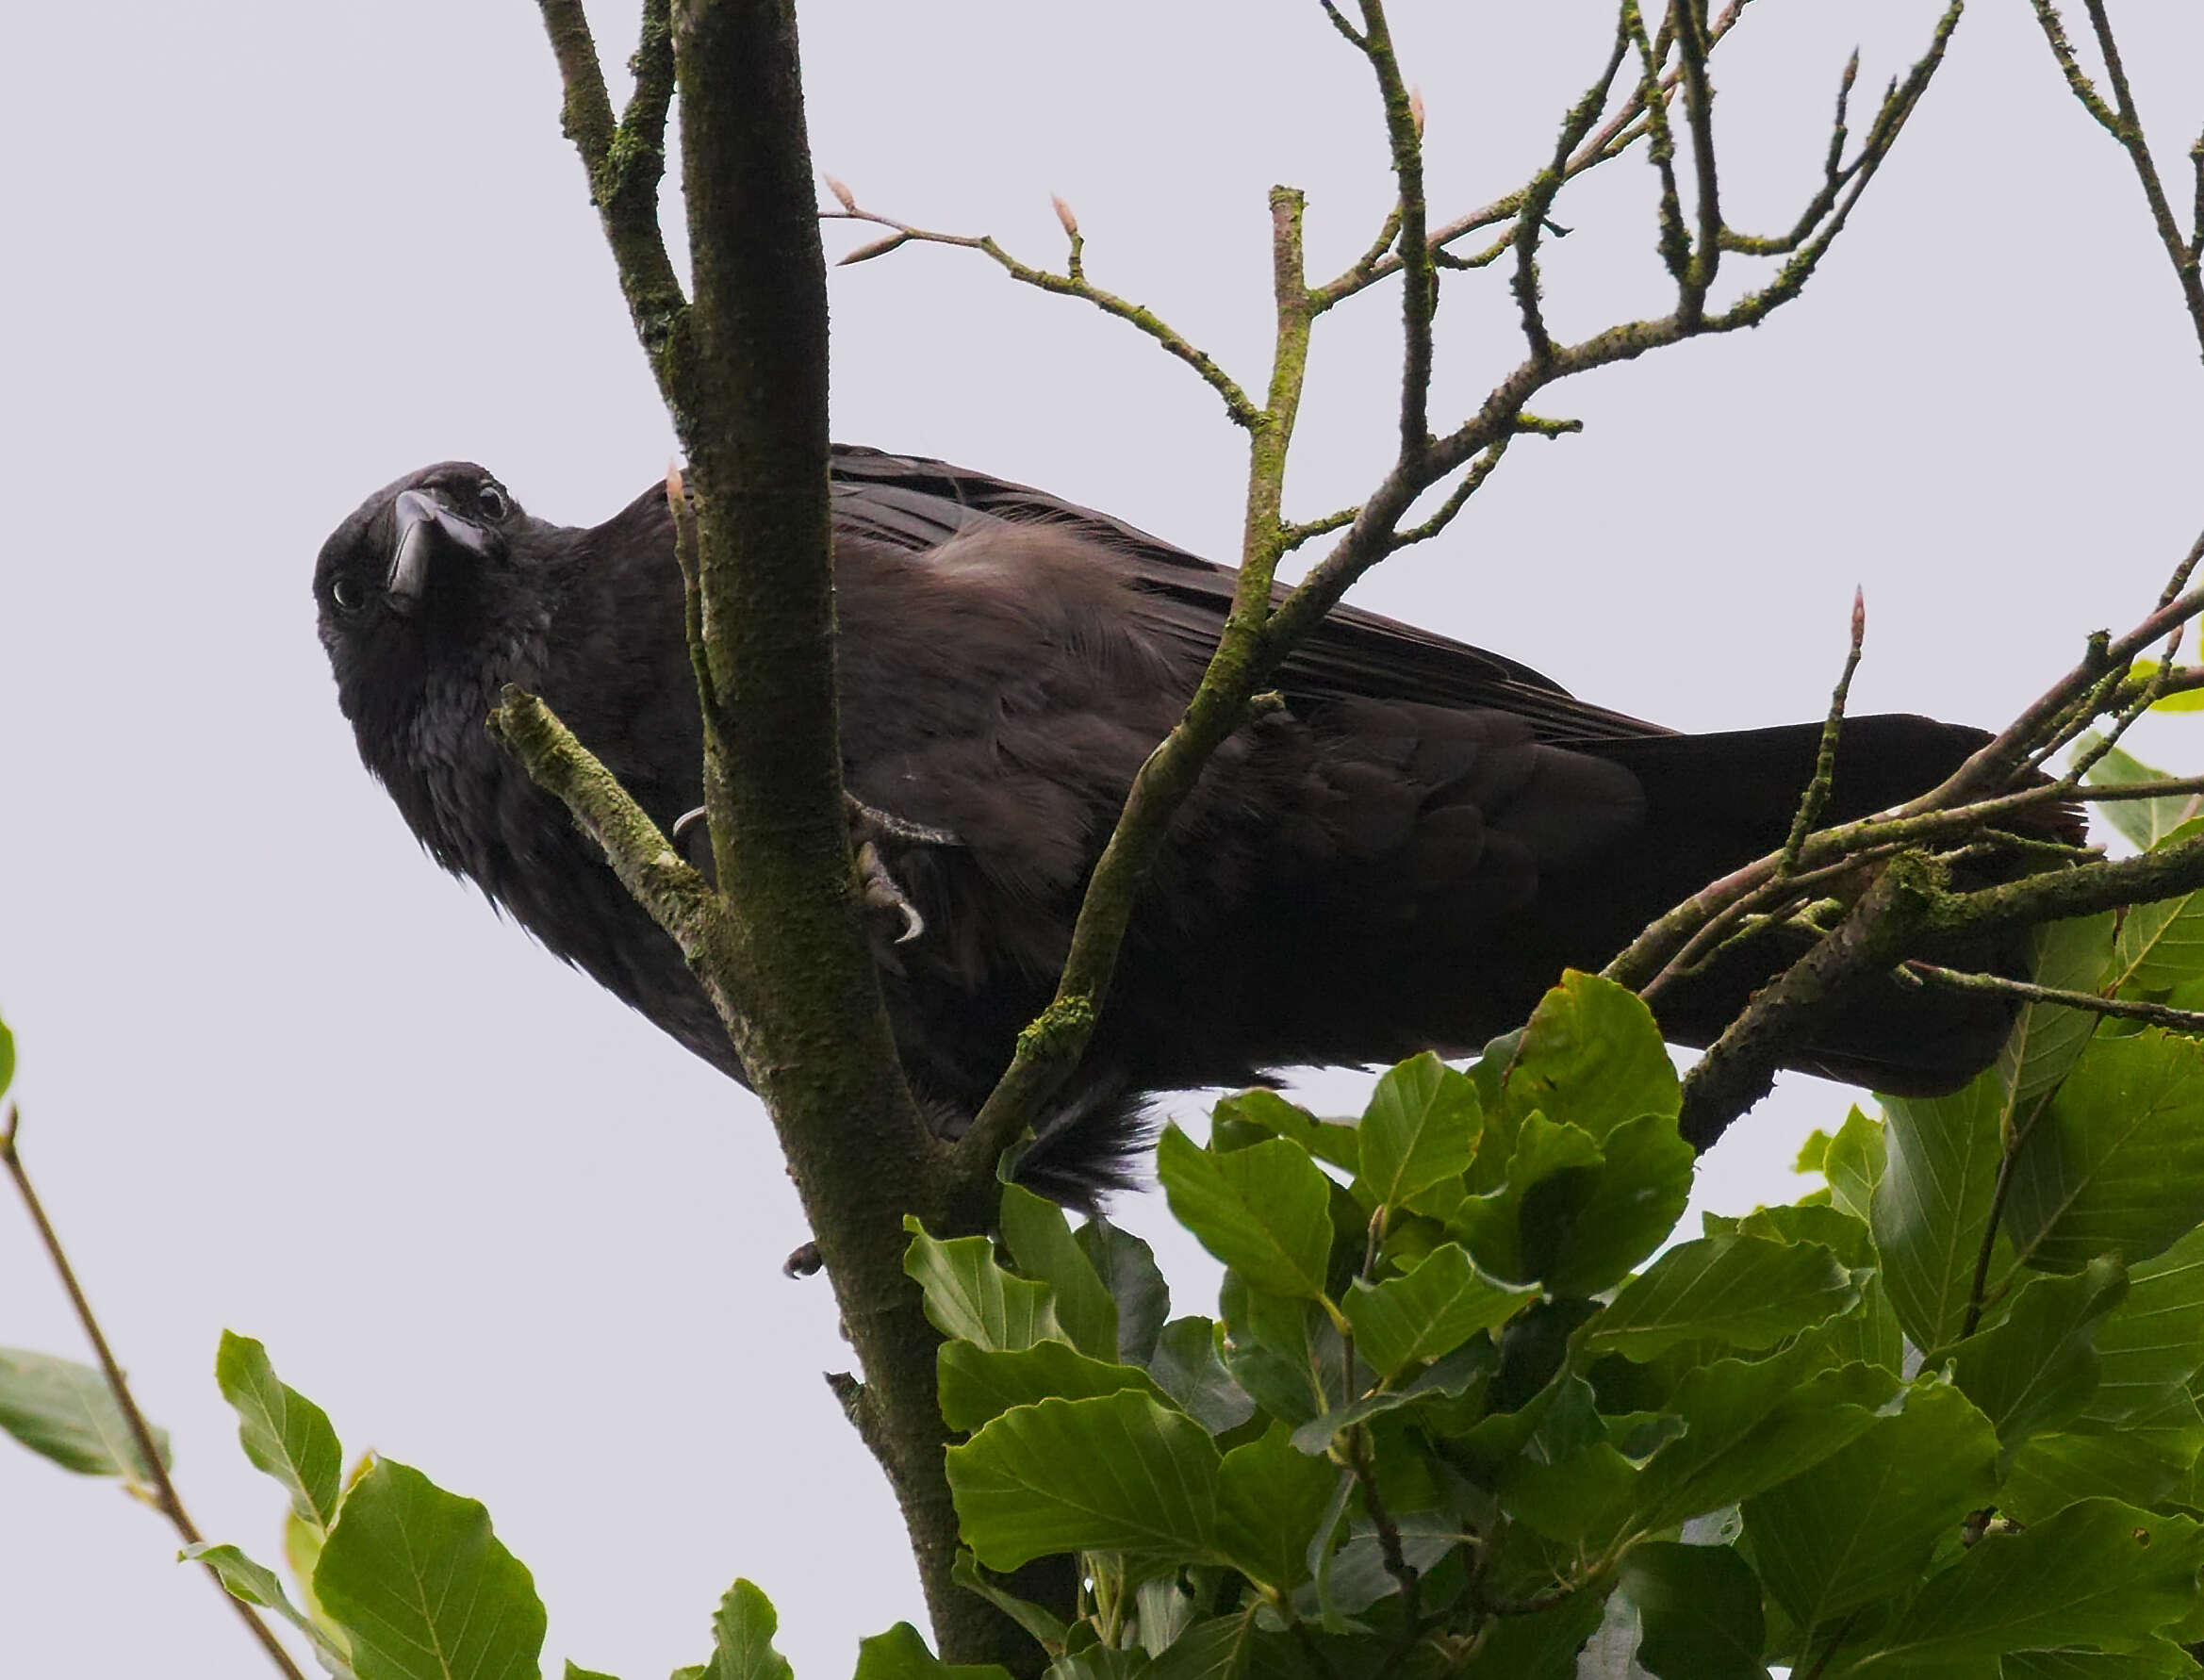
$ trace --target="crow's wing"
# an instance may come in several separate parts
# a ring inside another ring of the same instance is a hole
[[[979,522],[1044,523],[1075,531],[1108,550],[1138,591],[1143,627],[1206,655],[1215,643],[1230,604],[1237,575],[1110,517],[1034,489],[935,461],[837,445],[832,460],[836,523],[879,541],[916,551],[929,550]],[[1576,700],[1552,680],[1517,662],[1358,608],[1337,606],[1284,667],[1281,684],[1291,696],[1310,700],[1366,698],[1495,709],[1526,718],[1542,740],[1574,742],[1667,735],[1666,729]]]

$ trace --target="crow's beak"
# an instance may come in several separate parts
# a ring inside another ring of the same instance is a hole
[[[401,491],[394,502],[395,538],[385,587],[388,606],[402,615],[416,611],[425,591],[432,559],[440,552],[455,548],[480,556],[487,549],[484,532],[444,507],[434,495],[415,490]]]

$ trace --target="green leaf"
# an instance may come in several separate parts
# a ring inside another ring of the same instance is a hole
[[[1410,1273],[1373,1286],[1357,1280],[1341,1308],[1356,1332],[1357,1353],[1388,1379],[1410,1365],[1439,1359],[1478,1333],[1495,1328],[1538,1296],[1537,1287],[1504,1284],[1478,1270],[1464,1248],[1451,1242],[1438,1248]]]
[[[1158,1337],[1169,1314],[1170,1293],[1148,1244],[1096,1214],[1076,1232],[1078,1245],[1116,1305],[1119,1338],[1114,1356],[1120,1362],[1145,1365],[1154,1355]]]
[[[1883,1124],[1853,1107],[1837,1133],[1827,1144],[1820,1168],[1829,1181],[1833,1206],[1866,1221],[1871,1218],[1872,1196],[1887,1164]]]
[[[1997,1076],[2006,1092],[2003,1112],[2007,1131],[2031,1123],[2037,1104],[2066,1076],[2088,1045],[2101,1017],[2090,1012],[2040,1002],[2023,1003],[2015,1013],[2015,1027],[1997,1061]],[[2031,931],[2032,975],[2036,983],[2056,989],[2097,993],[2112,961],[2115,916],[2112,912],[2039,926]]]
[[[1883,1280],[1904,1332],[1917,1347],[1934,1353],[1957,1339],[1962,1330],[2003,1155],[1998,1121],[2004,1095],[1992,1069],[1951,1096],[1932,1099],[1886,1098],[1885,1164],[1872,1195],[1870,1220],[1883,1265]]]
[[[2204,973],[2204,895],[2193,893],[2171,898],[2127,907],[2120,914],[2112,964],[2103,983],[2120,995],[2163,993]],[[2189,838],[2204,831],[2204,821],[2192,819],[2152,843]]]
[[[698,1680],[792,1680],[791,1665],[773,1648],[772,1639],[778,1629],[777,1612],[765,1593],[746,1579],[735,1580],[713,1618],[714,1648],[711,1661],[692,1671]]]
[[[378,1459],[348,1491],[315,1570],[313,1591],[345,1636],[360,1680],[536,1680],[546,1619],[527,1569],[495,1538],[485,1507],[437,1487],[420,1473],[390,1459]]]
[[[1954,1381],[1992,1422],[2008,1451],[2037,1430],[2055,1428],[2076,1417],[2096,1392],[2100,1364],[2093,1341],[2098,1325],[2122,1302],[2129,1289],[2124,1270],[2115,1260],[2094,1260],[2078,1277],[2038,1276],[2018,1293],[2002,1323],[1960,1343],[1953,1368]]]
[[[952,1429],[970,1432],[1012,1407],[1034,1404],[1050,1397],[1082,1398],[1124,1391],[1141,1392],[1161,1404],[1170,1404],[1168,1397],[1144,1370],[1089,1358],[1062,1342],[1045,1342],[1013,1352],[988,1350],[962,1340],[943,1343],[937,1357],[937,1384],[942,1416]]]
[[[1761,1589],[1751,1566],[1731,1547],[1648,1541],[1633,1549],[1624,1562],[1620,1588],[1637,1606],[1642,1631],[1637,1655],[1638,1663],[1662,1680],[1767,1680]]]
[[[2080,1651],[2037,1651],[2010,1654],[2003,1659],[1999,1672],[2002,1680],[2181,1680],[2200,1673],[2196,1661],[2169,1639],[2156,1638],[2131,1651],[2117,1653]]]
[[[1505,1280],[1533,1281],[1557,1246],[1555,1227],[1574,1222],[1568,1216],[1588,1196],[1591,1180],[1605,1158],[1596,1140],[1581,1128],[1534,1113],[1524,1117],[1515,1132],[1513,1151],[1494,1187],[1463,1202],[1450,1223],[1482,1268]],[[1535,1204],[1525,1209],[1532,1193],[1551,1183]]]
[[[2148,710],[2155,712],[2180,713],[2204,710],[2204,692],[2191,689],[2169,693],[2153,701]],[[2156,660],[2143,659],[2135,662],[2129,674],[2132,680],[2146,681],[2156,674],[2160,665]],[[2084,750],[2097,739],[2095,732],[2090,732],[2077,742],[2077,751]],[[2106,752],[2107,759],[2115,755],[2124,759],[2128,757],[2114,747]],[[2092,766],[2091,782],[2114,780],[2110,778],[2099,778],[2095,772],[2101,766]],[[2146,778],[2139,777],[2135,779],[2162,779],[2154,770]],[[2181,802],[2169,797],[2161,802],[2172,804]]]
[[[1966,1515],[1993,1502],[1998,1444],[1994,1427],[1967,1398],[1946,1383],[1931,1381],[1909,1390],[1902,1411],[1875,1419],[1858,1437],[1813,1467],[1743,1502],[1745,1523],[1761,1577],[1805,1638],[1816,1628],[1877,1599],[1901,1596],[1918,1581],[1939,1545],[1955,1538]]]
[[[1212,1123],[1238,1122],[1296,1144],[1316,1159],[1341,1168],[1351,1175],[1358,1171],[1361,1135],[1354,1124],[1318,1119],[1307,1110],[1287,1100],[1274,1091],[1257,1088],[1222,1099],[1212,1111]]]
[[[341,1641],[341,1634],[324,1611],[313,1590],[313,1574],[325,1542],[326,1533],[319,1524],[301,1518],[295,1510],[286,1510],[283,1526],[283,1554],[285,1562],[299,1590],[304,1613],[325,1631]]]
[[[337,1680],[354,1680],[344,1641],[317,1624],[293,1605],[275,1573],[251,1559],[234,1545],[199,1543],[185,1546],[178,1556],[210,1567],[230,1595],[245,1603],[275,1612],[308,1639],[321,1666]]]
[[[1685,1433],[1660,1444],[1636,1477],[1627,1500],[1591,1531],[1602,1538],[1628,1532],[1650,1533],[1744,1500],[1809,1469],[1863,1434],[1899,1386],[1888,1371],[1861,1364],[1816,1370],[1821,1353],[1809,1338],[1775,1357],[1752,1362],[1724,1360],[1692,1369],[1678,1385],[1668,1408],[1685,1425]]]
[[[1124,1392],[1081,1400],[1052,1399],[1006,1412],[987,1424],[970,1441],[947,1449],[947,1471],[962,1535],[980,1562],[996,1571],[1013,1570],[1038,1556],[1082,1550],[1121,1551],[1175,1561],[1214,1560],[1220,1456],[1201,1425],[1141,1394]]]
[[[1825,1247],[1810,1243],[1787,1244],[1761,1237],[1739,1235],[1685,1243],[1669,1250],[1642,1275],[1624,1286],[1606,1309],[1579,1333],[1585,1351],[1593,1357],[1613,1352],[1641,1362],[1682,1342],[1708,1341],[1762,1349],[1854,1307],[1860,1299],[1859,1280]]]
[[[952,1568],[951,1582],[986,1599],[1051,1652],[1061,1648],[1068,1633],[1064,1623],[1045,1607],[1015,1596],[985,1575],[970,1552],[960,1547]]]
[[[1046,1286],[1010,1275],[995,1262],[991,1243],[980,1236],[940,1242],[928,1235],[915,1218],[905,1218],[905,1227],[913,1237],[904,1258],[904,1271],[921,1285],[928,1320],[946,1336],[961,1338],[991,1350],[1016,1351],[1044,1340],[1069,1342],[1057,1316]]]
[[[1379,1080],[1360,1125],[1359,1166],[1353,1190],[1365,1206],[1399,1209],[1424,1189],[1459,1176],[1468,1168],[1481,1111],[1475,1087],[1466,1076],[1447,1066],[1436,1054],[1426,1052],[1389,1070]]]
[[[118,1476],[138,1485],[152,1485],[128,1425],[100,1371],[92,1367],[27,1350],[0,1348],[0,1427],[31,1450],[68,1470],[83,1474]],[[163,1468],[172,1462],[166,1433],[156,1428],[151,1432]]]
[[[2018,1146],[2003,1215],[2019,1257],[2027,1264],[2052,1271],[2074,1272],[2100,1254],[2117,1254],[2131,1262],[2150,1259],[2204,1221],[2204,1043],[2150,1029],[2131,1036],[2102,1035],[2094,1040]]]
[[[1259,1677],[1281,1672],[1282,1664],[1257,1661],[1255,1652],[1280,1643],[1280,1638],[1258,1635],[1253,1618],[1245,1614],[1212,1618],[1186,1628],[1142,1673],[1141,1680],[1239,1680],[1242,1677]]]
[[[600,1672],[584,1670],[568,1658],[565,1663],[562,1674],[562,1680],[616,1680],[616,1677]]]
[[[222,1395],[239,1415],[239,1441],[250,1463],[285,1486],[297,1517],[326,1530],[337,1517],[343,1455],[337,1436],[324,1410],[277,1379],[262,1342],[223,1330],[214,1371]]]
[[[1574,1680],[1578,1673],[1578,1653],[1599,1625],[1605,1600],[1597,1592],[1586,1591],[1570,1595],[1557,1605],[1533,1614],[1495,1619],[1488,1633],[1477,1641],[1475,1652],[1456,1672],[1463,1680]]]
[[[1558,1206],[1534,1210],[1540,1220],[1552,1219],[1559,1228],[1540,1245],[1541,1278],[1555,1294],[1587,1296],[1611,1288],[1668,1240],[1686,1210],[1692,1186],[1697,1153],[1679,1136],[1673,1114],[1650,1114],[1614,1126],[1602,1144],[1604,1158],[1598,1172],[1564,1199],[1570,1204],[1565,1221]]]
[[[1293,1432],[1293,1442],[1301,1452],[1316,1456],[1324,1453],[1337,1436],[1355,1425],[1392,1411],[1417,1408],[1439,1416],[1458,1412],[1465,1396],[1475,1393],[1468,1415],[1472,1419],[1482,1413],[1482,1393],[1498,1365],[1499,1356],[1492,1341],[1479,1339],[1431,1365],[1401,1387],[1370,1392],[1300,1425]]]
[[[11,1084],[15,1070],[17,1056],[14,1035],[4,1020],[0,1018],[0,1095],[4,1095]]]
[[[1328,1181],[1302,1148],[1277,1138],[1220,1155],[1196,1146],[1173,1126],[1160,1139],[1157,1168],[1174,1214],[1211,1254],[1243,1276],[1251,1286],[1271,1293],[1317,1300],[1324,1298],[1332,1235]]]
[[[2158,1414],[2112,1429],[2088,1428],[2033,1435],[2014,1455],[1998,1497],[1998,1508],[2023,1524],[2038,1523],[2082,1499],[2102,1496],[2153,1508],[2174,1496],[2204,1444],[2204,1421],[2186,1393],[2171,1397]]]
[[[1209,1319],[1192,1316],[1174,1320],[1162,1328],[1148,1373],[1182,1409],[1213,1434],[1222,1434],[1248,1421],[1257,1405],[1234,1379],[1220,1358],[1218,1326]]]
[[[935,1655],[917,1630],[909,1623],[900,1622],[884,1633],[861,1640],[853,1680],[1010,1680],[1009,1671],[998,1664],[949,1665]]]
[[[1324,1458],[1307,1456],[1293,1446],[1284,1425],[1274,1422],[1264,1435],[1225,1454],[1220,1471],[1217,1539],[1219,1548],[1244,1575],[1266,1587],[1288,1591],[1308,1577],[1312,1541],[1345,1472]]]
[[[2082,1647],[2119,1649],[2144,1644],[2154,1630],[2179,1619],[2193,1606],[2204,1545],[2197,1524],[2102,1499],[2085,1501],[2019,1533],[1989,1533],[1951,1568],[1933,1576],[1897,1623],[1862,1652],[1846,1652],[1833,1673],[1895,1674],[1983,1660],[2012,1652]]]
[[[1574,1126],[1601,1142],[1620,1124],[1647,1115],[1675,1116],[1680,1111],[1680,1083],[1651,1012],[1636,994],[1598,976],[1569,970],[1536,1008],[1505,1076],[1505,1106],[1511,1122],[1539,1111],[1554,1122]]]
[[[2146,800],[2111,800],[2093,808],[2141,850],[2149,850],[2198,814],[2196,795],[2171,795]],[[2173,780],[2169,773],[2147,766],[2115,746],[2103,753],[2091,767],[2085,780],[2096,786],[2130,786],[2142,782]],[[2102,737],[2093,731],[2076,740],[2076,754],[2090,752],[2100,743]],[[2194,692],[2159,701],[2160,707],[2171,709],[2177,700],[2190,706],[2204,705],[2204,699]]]
[[[1079,1351],[1098,1359],[1114,1360],[1118,1356],[1118,1317],[1116,1304],[1074,1236],[1061,1208],[1017,1184],[1004,1184],[999,1217],[1003,1239],[1021,1275],[1048,1285],[1058,1322]]]
[[[2189,1233],[2162,1255],[2130,1269],[2129,1294],[2097,1327],[2094,1343],[2100,1361],[2099,1386],[2081,1416],[2114,1427],[2152,1409],[2185,1386],[2204,1364],[2204,1228]]]

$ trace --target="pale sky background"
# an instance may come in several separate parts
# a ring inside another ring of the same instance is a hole
[[[13,8],[4,26],[10,252],[0,271],[0,467],[12,530],[0,567],[0,1004],[20,1038],[25,1150],[148,1410],[174,1433],[179,1484],[207,1534],[272,1556],[283,1497],[245,1465],[209,1372],[222,1326],[264,1339],[282,1375],[328,1408],[350,1451],[372,1446],[485,1502],[551,1607],[548,1659],[648,1677],[704,1655],[711,1606],[737,1573],[773,1594],[799,1675],[846,1675],[857,1638],[921,1611],[891,1500],[817,1375],[845,1365],[827,1287],[781,1279],[801,1217],[754,1104],[438,875],[358,765],[314,636],[309,571],[321,536],[375,485],[442,456],[481,459],[538,514],[594,523],[664,471],[670,441],[557,119],[558,87],[534,8],[518,0],[111,4]],[[1665,352],[1541,398],[1585,435],[1521,445],[1446,540],[1391,564],[1357,599],[1530,661],[1593,700],[1689,728],[1818,717],[1861,583],[1870,631],[1854,704],[1998,723],[2072,661],[2090,628],[2132,621],[2196,532],[2204,377],[2125,161],[2069,100],[2020,0],[1981,0],[1911,131],[1808,295],[1756,333]],[[1094,278],[1151,304],[1257,383],[1267,327],[1264,188],[1308,188],[1312,266],[1330,272],[1362,249],[1388,201],[1373,89],[1310,1],[810,0],[803,8],[815,156],[874,206],[1060,260],[1050,191],[1077,207]],[[836,434],[1041,484],[1212,554],[1231,553],[1239,441],[1193,378],[1118,325],[1012,286],[967,255],[919,250],[834,276]],[[0,1674],[215,1680],[266,1671],[159,1521],[106,1487],[0,1449]],[[1441,215],[1518,186],[1600,60],[1610,8],[1587,0],[1396,0],[1402,49],[1429,106],[1433,202]],[[1927,38],[1933,0],[1761,0],[1718,62],[1727,208],[1743,227],[1785,225],[1814,187],[1839,67],[1863,47],[1862,109]],[[1395,293],[1344,310],[1320,339],[1291,508],[1307,516],[1357,497],[1390,450]],[[1638,160],[1565,196],[1546,273],[1553,321],[1571,336],[1667,305]],[[2177,204],[2204,99],[2204,20],[2192,6],[2115,6]],[[1842,1117],[1844,1093],[1796,1079],[1711,1158],[1702,1200],[1731,1209],[1795,1193],[1783,1168],[1804,1128]],[[1502,271],[1447,279],[1438,415],[1458,414],[1518,353]],[[0,1342],[85,1356],[17,1208],[0,1195]],[[1210,1309],[1215,1271],[1176,1245],[1180,1310]],[[2204,764],[2193,720],[2143,740],[2179,769]],[[633,46],[625,7],[592,7],[615,61]],[[1128,1198],[1123,1222],[1150,1233],[1168,1222],[1157,1197]]]

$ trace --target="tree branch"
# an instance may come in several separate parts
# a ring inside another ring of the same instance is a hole
[[[1127,323],[1193,370],[1219,397],[1235,424],[1251,429],[1258,412],[1242,388],[1215,360],[1148,308],[1094,286],[1083,273],[1083,242],[1073,221],[1066,225],[1075,245],[1066,273],[1059,274],[1026,263],[1007,252],[992,236],[962,236],[929,231],[858,206],[846,186],[829,181],[844,207],[839,211],[819,212],[824,220],[863,222],[894,229],[890,237],[855,249],[838,260],[845,267],[883,255],[913,242],[979,251],[1017,282],[1058,295],[1077,298]],[[1068,213],[1059,199],[1060,216]]]
[[[806,136],[793,0],[686,0],[667,38],[668,0],[647,0],[635,100],[616,131],[577,0],[539,0],[566,83],[567,124],[584,160],[638,331],[688,460],[686,497],[675,512],[700,645],[705,794],[718,886],[707,890],[597,764],[528,696],[508,696],[498,716],[502,733],[595,833],[617,870],[689,952],[773,1121],[865,1379],[848,1399],[862,1436],[885,1469],[904,1512],[941,1651],[948,1661],[1025,1660],[1031,1648],[1007,1619],[951,1582],[957,1527],[942,1463],[946,1436],[933,1391],[934,1336],[903,1265],[905,1211],[954,1229],[969,1209],[951,1209],[944,1156],[906,1089],[859,918],[843,787],[834,681],[824,264]],[[668,287],[654,195],[671,68],[683,108],[681,142],[695,302]]]
[[[1410,444],[1405,406],[1402,451],[1384,479],[1359,505],[1342,537],[1273,609],[1270,585],[1281,550],[1278,506],[1314,318],[1330,300],[1308,288],[1302,266],[1300,193],[1274,189],[1274,292],[1277,316],[1269,404],[1251,420],[1248,509],[1235,602],[1209,667],[1179,723],[1143,764],[1093,876],[1054,1000],[1019,1038],[1013,1061],[958,1148],[960,1177],[991,1170],[996,1155],[1028,1125],[1082,1056],[1099,1017],[1134,905],[1176,811],[1195,784],[1210,752],[1246,719],[1250,700],[1354,583],[1387,555],[1444,527],[1521,430],[1554,436],[1575,423],[1538,420],[1523,412],[1532,396],[1558,380],[1701,335],[1749,326],[1800,292],[1933,74],[1965,0],[1953,0],[1925,56],[1884,100],[1849,190],[1807,251],[1796,255],[1773,283],[1721,315],[1691,317],[1685,305],[1659,321],[1625,323],[1572,346],[1534,338],[1530,356],[1494,387],[1476,415],[1442,438]],[[1542,331],[1537,306],[1535,244],[1572,157],[1593,130],[1631,39],[1637,0],[1621,0],[1615,45],[1603,75],[1568,114],[1552,165],[1534,182],[1517,214],[1518,289],[1529,325]],[[1473,461],[1477,464],[1430,522],[1404,533],[1399,524],[1421,493]],[[1412,378],[1423,357],[1412,341],[1404,350],[1404,373]],[[1390,79],[1380,72],[1381,91],[1401,87],[1396,65]]]
[[[2081,65],[2054,0],[2031,0],[2036,19],[2073,94],[2088,114],[2114,139],[2128,156],[2143,189],[2156,230],[2171,262],[2200,346],[2204,346],[2204,276],[2199,273],[2199,247],[2204,245],[2204,139],[2192,153],[2197,174],[2196,208],[2190,236],[2184,238],[2179,226],[2136,110],[2117,41],[2102,0],[2083,0],[2114,94],[2109,104]]]
[[[12,1103],[0,1126],[0,1160],[13,1182],[96,1358],[108,1391],[130,1433],[144,1484],[151,1489],[154,1504],[188,1546],[203,1544],[203,1537],[188,1513],[162,1459],[151,1427],[139,1406],[83,1290],[59,1238],[34,1188],[19,1148],[19,1111]],[[277,1670],[289,1680],[304,1680],[292,1658],[252,1606],[230,1593],[214,1566],[201,1558],[200,1565],[220,1594],[245,1625]]]
[[[2104,1016],[2135,1020],[2190,1036],[2204,1036],[2204,1013],[2183,1010],[2147,1001],[2102,996],[2095,993],[2048,987],[1998,976],[1960,971],[1918,960],[1908,961],[1896,971],[1899,977],[1949,991],[2001,996],[2023,1002],[2050,1004],[2091,1012]]]

